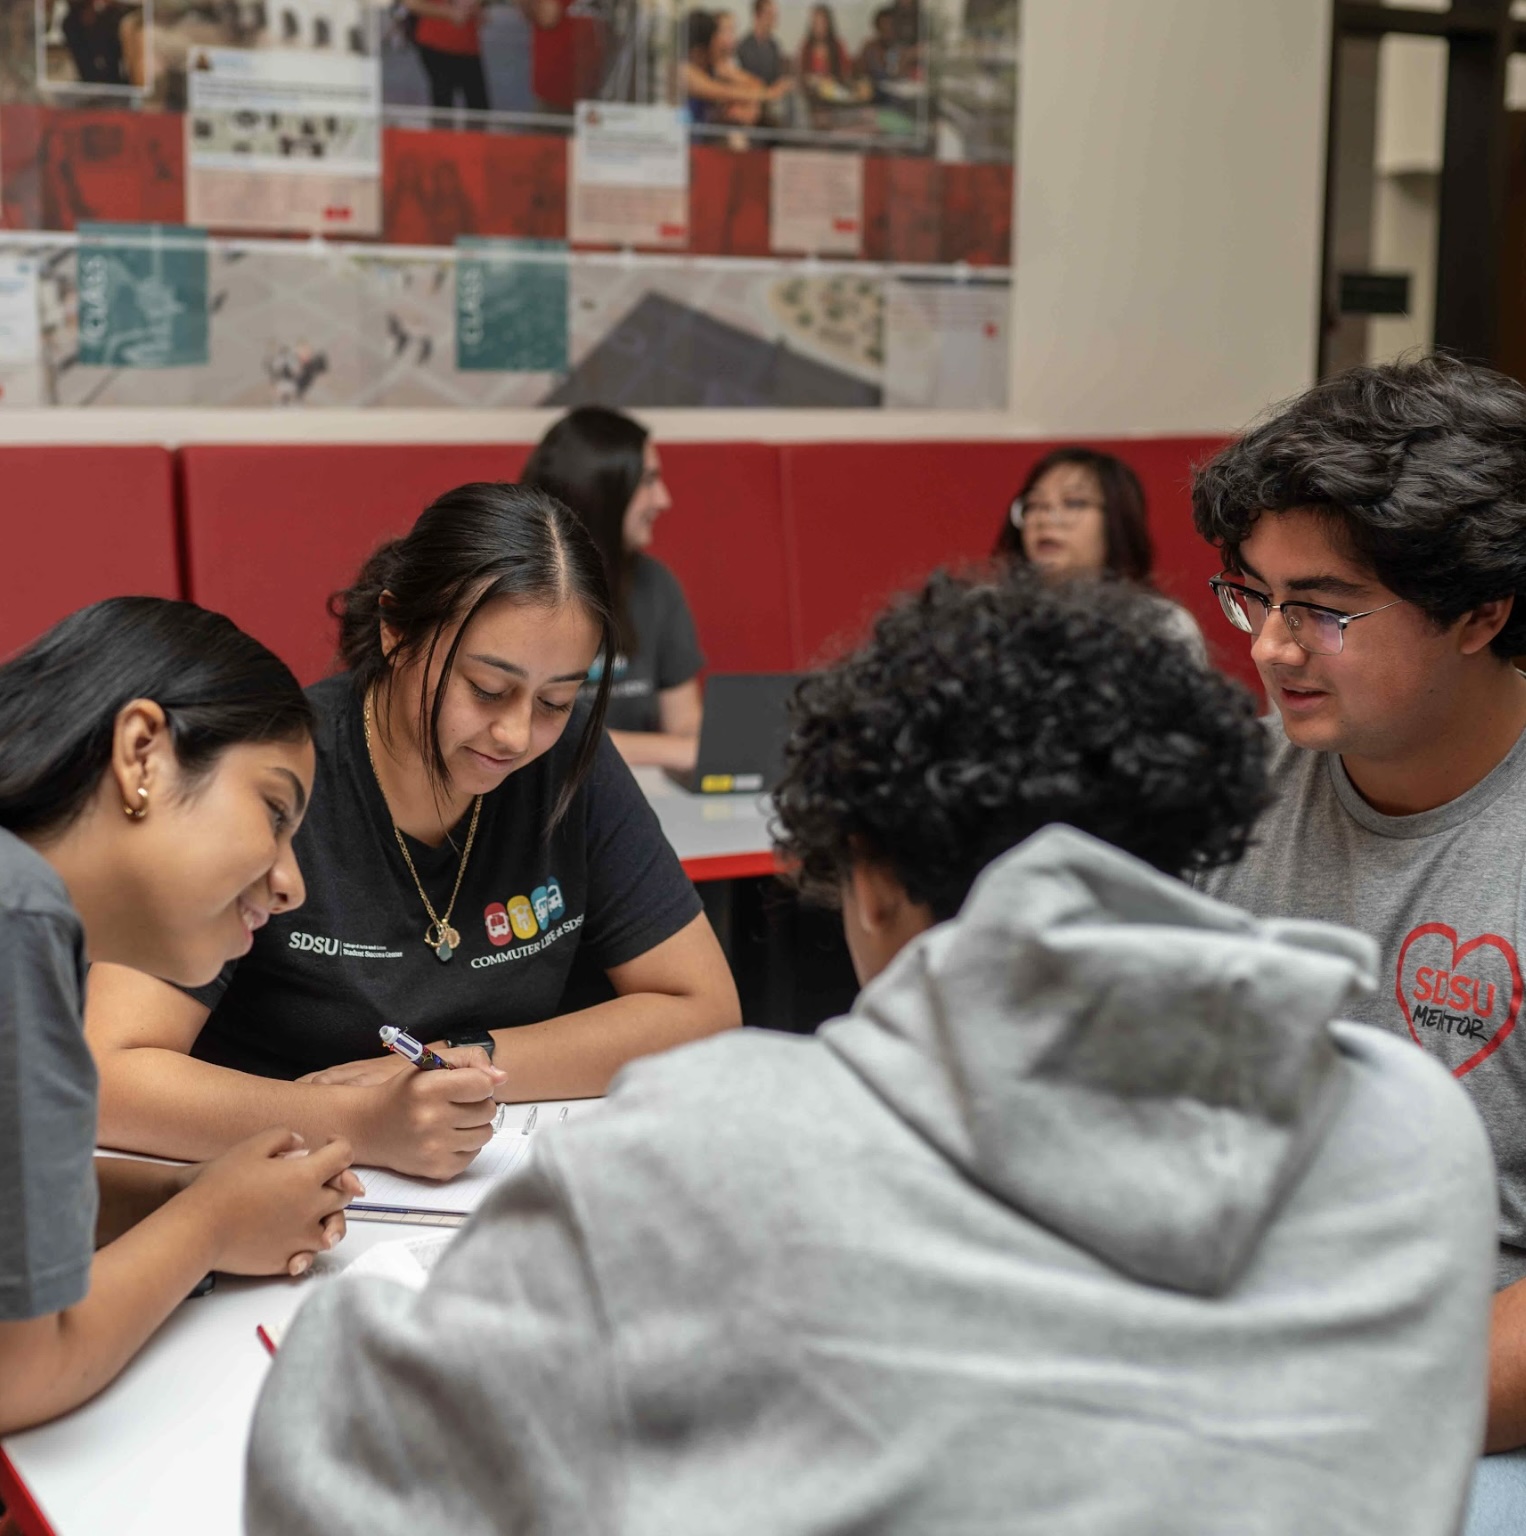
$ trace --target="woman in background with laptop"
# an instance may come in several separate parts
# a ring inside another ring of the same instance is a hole
[[[442,1178],[464,1169],[491,1136],[497,1101],[598,1096],[625,1062],[740,1023],[736,986],[698,899],[643,795],[602,729],[611,678],[583,690],[599,658],[615,650],[613,617],[601,557],[577,517],[544,493],[514,485],[470,484],[437,498],[405,537],[382,546],[335,602],[344,672],[310,688],[318,762],[316,799],[297,840],[309,897],[298,918],[273,917],[246,957],[210,985],[188,992],[119,968],[98,967],[91,980],[88,1028],[101,1073],[103,1130],[112,1145],[167,1156],[200,1157],[275,1119],[309,1136],[345,1134],[358,1162]],[[390,1023],[445,1052],[458,1071],[421,1071],[380,1049],[379,1027]],[[567,996],[575,961],[608,977],[603,1000],[581,1008]]]
[[[692,617],[680,583],[666,566],[647,553],[656,519],[671,506],[658,452],[647,429],[625,414],[595,405],[575,408],[546,433],[526,465],[520,481],[556,497],[581,517],[601,555],[610,589],[618,642],[606,724],[615,746],[628,763],[688,771],[695,767],[703,708],[698,675],[705,664]]]

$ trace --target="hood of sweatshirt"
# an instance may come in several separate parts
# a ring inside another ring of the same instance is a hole
[[[1342,1059],[1327,1025],[1375,984],[1377,950],[1369,938],[1329,924],[1254,919],[1083,833],[1056,825],[1039,832],[986,868],[957,917],[919,936],[863,991],[851,1015],[823,1028],[821,1036],[913,1130],[992,1195],[1118,1269],[1151,1284],[1215,1295],[1233,1283],[1317,1145],[1343,1088]]]

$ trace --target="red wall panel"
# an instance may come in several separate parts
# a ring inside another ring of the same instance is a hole
[[[283,656],[306,683],[332,671],[336,631],[324,608],[330,594],[348,583],[369,551],[385,538],[403,533],[436,495],[467,480],[516,479],[530,450],[527,445],[191,446],[182,452],[190,588],[197,601],[225,612]],[[791,668],[794,658],[776,449],[756,444],[679,444],[663,449],[663,463],[675,505],[657,524],[653,553],[673,567],[690,598],[711,670],[779,670]]]
[[[404,533],[427,504],[444,491],[468,481],[516,479],[529,450],[521,445],[315,445],[247,446],[191,446],[181,450],[190,593],[199,603],[225,612],[287,660],[305,684],[333,671],[337,631],[324,606],[330,594],[348,584],[369,552],[384,539]]]
[[[803,654],[814,661],[840,653],[860,640],[873,616],[893,594],[915,587],[936,567],[983,559],[991,550],[1010,502],[1029,469],[1054,443],[917,442],[793,445],[783,450],[785,514]],[[1255,680],[1246,650],[1228,629],[1205,584],[1218,562],[1191,526],[1188,484],[1191,465],[1222,446],[1222,439],[1157,439],[1090,443],[1125,458],[1140,475],[1149,501],[1159,586],[1195,613],[1217,662],[1246,681]]]
[[[181,114],[49,107],[13,104],[0,108],[0,222],[15,229],[73,230],[79,221],[94,220],[179,224],[184,222],[184,120]]]
[[[672,444],[661,448],[665,475],[675,506],[657,522],[652,553],[670,565],[685,588],[711,672],[793,670],[798,654],[795,619],[791,598],[779,473],[780,449],[759,443]]]
[[[0,602],[0,657],[10,655],[68,613],[91,602],[113,595],[179,596],[172,455],[167,449],[151,446],[83,447],[71,446],[7,446],[0,449],[0,525],[4,541],[4,595]]]

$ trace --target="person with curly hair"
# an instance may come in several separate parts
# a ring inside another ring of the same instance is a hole
[[[1198,667],[1147,596],[1123,585],[1047,582],[1021,571],[1003,580],[939,578],[883,616],[862,651],[801,686],[778,803],[781,845],[807,887],[837,900],[864,991],[852,1011],[810,1038],[749,1029],[631,1065],[598,1113],[551,1128],[436,1266],[421,1294],[366,1277],[315,1294],[284,1341],[256,1416],[247,1487],[251,1536],[317,1536],[365,1509],[367,1531],[827,1532],[1326,1533],[1436,1533],[1455,1523],[1481,1430],[1493,1199],[1485,1137],[1448,1074],[1385,1033],[1336,1021],[1371,982],[1372,943],[1336,927],[1263,923],[1194,892],[1175,877],[1237,857],[1264,798],[1265,738],[1243,689]],[[433,1466],[448,1444],[448,1476],[400,1478],[397,1468]]]
[[[1519,1029],[1526,917],[1526,682],[1512,662],[1526,644],[1526,520],[1526,390],[1506,377],[1446,357],[1354,370],[1321,384],[1258,425],[1197,472],[1193,495],[1197,528],[1220,549],[1226,574],[1215,582],[1227,619],[1245,633],[1277,716],[1271,721],[1274,800],[1248,858],[1204,882],[1211,893],[1260,913],[1350,923],[1381,945],[1380,987],[1353,1007],[1353,1017],[1411,1040],[1461,1079],[1490,1132],[1501,1185],[1488,1448],[1498,1451],[1526,1445],[1526,1029]],[[1517,1459],[1513,1530],[1526,1510],[1526,1457]]]

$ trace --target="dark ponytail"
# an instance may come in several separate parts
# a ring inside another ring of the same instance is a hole
[[[629,592],[636,556],[624,546],[625,515],[643,480],[648,430],[627,414],[591,404],[573,409],[549,429],[532,453],[522,473],[521,484],[543,491],[566,505],[582,520],[603,560],[611,596],[619,650],[628,657],[636,656],[639,643],[629,616]]]
[[[426,772],[437,793],[442,792],[450,774],[439,740],[439,721],[445,693],[463,633],[483,605],[498,597],[553,604],[579,602],[599,629],[603,667],[568,779],[556,801],[550,825],[561,820],[591,769],[603,729],[616,645],[608,587],[600,555],[577,518],[561,503],[540,491],[510,484],[478,482],[446,492],[425,509],[407,535],[384,544],[365,563],[352,586],[330,598],[330,610],[340,623],[339,653],[359,695],[389,693],[398,664],[419,663],[422,677],[429,676],[444,630],[454,625],[435,690],[421,689],[418,728]],[[384,621],[402,636],[393,653],[383,651],[380,626]]]
[[[225,617],[188,603],[148,597],[118,597],[96,603],[64,619],[0,669],[0,826],[14,833],[47,836],[62,832],[84,812],[111,763],[117,715],[133,699],[151,700],[164,709],[178,766],[189,788],[204,776],[224,750],[237,744],[306,739],[312,732],[312,710],[286,664]]]

